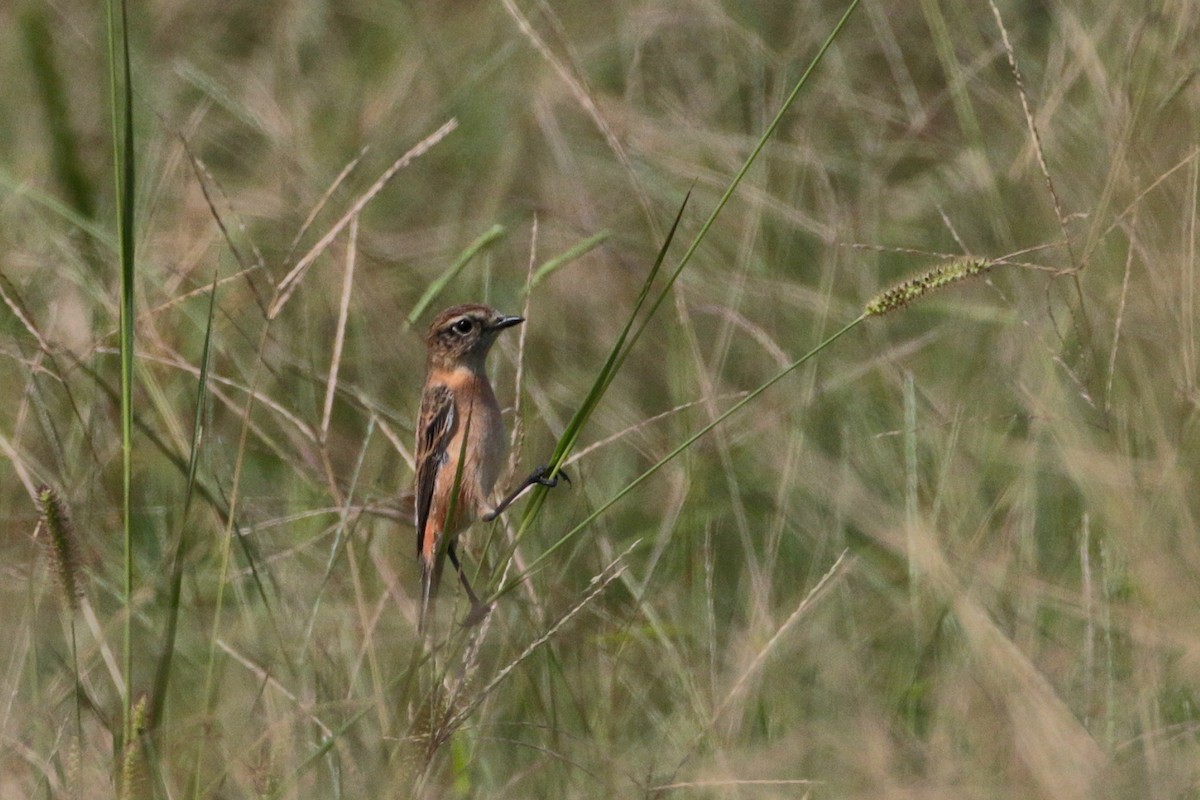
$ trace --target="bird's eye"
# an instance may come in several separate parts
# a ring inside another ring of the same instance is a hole
[[[455,322],[452,327],[452,330],[459,335],[465,335],[470,333],[474,329],[474,324],[472,320],[468,318],[464,318]]]

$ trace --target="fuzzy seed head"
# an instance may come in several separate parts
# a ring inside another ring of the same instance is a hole
[[[986,272],[992,266],[992,262],[979,258],[958,259],[941,265],[901,283],[876,296],[864,309],[869,316],[880,315],[901,308],[919,299],[929,293],[952,283]]]
[[[43,485],[36,491],[42,522],[48,532],[49,540],[48,549],[61,585],[67,607],[73,611],[78,610],[81,593],[81,587],[77,579],[78,563],[73,529],[58,493],[50,487]]]
[[[132,709],[131,734],[129,741],[125,742],[122,760],[120,794],[121,800],[141,796],[146,782],[145,765],[141,755],[141,740],[146,728],[147,708],[147,695],[142,695]]]

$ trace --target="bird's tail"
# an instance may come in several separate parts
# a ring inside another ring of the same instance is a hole
[[[429,618],[432,612],[440,581],[441,565],[440,560],[431,553],[427,556],[423,553],[420,558],[421,566],[422,590],[420,612],[418,622],[418,633],[423,638],[427,630]]]

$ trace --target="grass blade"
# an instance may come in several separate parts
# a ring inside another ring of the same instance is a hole
[[[739,411],[776,383],[812,358],[863,321],[868,317],[864,314],[856,318],[799,358],[783,368],[712,421],[693,434],[604,503],[531,562],[524,573],[515,577],[496,593],[492,601],[512,590],[537,569],[540,564],[587,527],[605,511],[712,430],[731,416]]]
[[[579,410],[564,430],[550,462],[550,477],[554,476],[573,449],[580,432],[632,348],[636,343],[733,194],[766,145],[858,5],[861,0],[852,0],[807,67],[703,224],[631,337],[630,330],[644,303],[675,233],[687,202],[686,197],[667,236],[628,321],[610,355]],[[653,468],[626,488],[630,489],[722,420],[793,369],[803,363],[803,359],[787,368],[752,393]],[[515,538],[518,542],[527,526],[541,510],[548,488],[535,485]],[[837,333],[816,349],[813,354],[844,333],[848,328]],[[502,592],[516,585],[511,581]]]
[[[135,204],[135,172],[132,103],[132,83],[126,6],[123,0],[107,0],[110,98],[114,154],[114,173],[121,282],[120,289],[120,345],[122,464],[122,507],[124,550],[124,576],[123,587],[125,614],[123,647],[125,682],[121,747],[126,746],[131,739],[133,720],[133,621],[132,598],[135,579],[134,572],[131,509],[132,472],[132,434],[133,424],[132,391],[134,354],[135,258],[134,220]]]
[[[198,382],[190,452],[186,474],[184,502],[172,556],[164,642],[157,668],[147,716],[147,730],[153,730],[160,721],[170,675],[176,637],[186,541],[187,521],[196,485],[196,477],[207,409],[207,390],[211,356],[212,335],[218,275],[214,270]]]
[[[452,266],[433,282],[429,285],[408,316],[407,320],[409,325],[415,324],[430,304],[475,256],[506,234],[506,230],[503,226],[496,224],[470,244],[462,253]]]
[[[50,136],[50,143],[53,155],[51,161],[57,182],[67,197],[68,207],[83,220],[93,222],[96,216],[95,203],[96,189],[89,177],[80,154],[82,149],[73,124],[70,104],[63,74],[55,57],[55,44],[45,6],[31,3],[20,16],[21,38],[38,90],[36,97],[41,100]],[[93,250],[88,255],[92,266],[98,269],[100,265]]]
[[[611,231],[605,230],[579,242],[558,256],[551,259],[540,266],[533,275],[526,289],[526,294],[557,270],[586,254],[609,239],[611,235]]]
[[[580,433],[602,398],[623,363],[636,339],[630,340],[630,333],[641,309],[648,298],[654,281],[659,273],[691,195],[689,190],[682,203],[640,291],[632,311],[583,402],[567,425],[560,437],[550,461],[550,477],[554,476],[573,449]],[[527,527],[540,511],[548,490],[545,486],[535,485],[525,509],[514,543],[518,542]],[[644,323],[638,330],[638,335],[645,328]]]

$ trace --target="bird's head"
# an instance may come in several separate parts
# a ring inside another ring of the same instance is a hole
[[[426,339],[429,366],[450,369],[461,367],[482,371],[485,359],[496,338],[501,331],[525,321],[522,317],[505,315],[488,306],[480,304],[465,304],[446,309],[435,318],[429,329]]]

